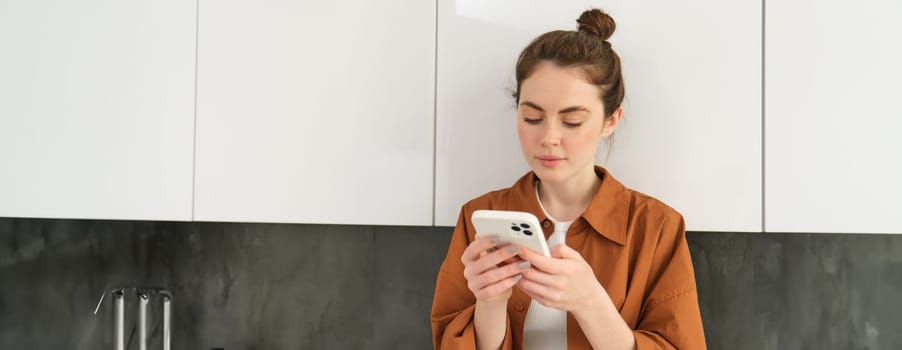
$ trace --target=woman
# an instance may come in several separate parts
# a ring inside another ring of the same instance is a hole
[[[578,19],[578,31],[552,31],[537,37],[520,55],[516,69],[517,128],[522,151],[532,170],[507,189],[490,192],[464,204],[445,259],[438,274],[431,318],[435,348],[447,349],[507,349],[514,348],[549,349],[702,349],[706,348],[697,298],[694,276],[681,215],[658,200],[626,188],[602,168],[594,164],[599,143],[613,134],[623,114],[620,104],[625,94],[619,59],[607,40],[616,28],[612,18],[596,9],[584,12]],[[500,246],[490,236],[477,239],[470,217],[478,209],[528,211],[540,219],[552,253],[550,258],[518,246]]]

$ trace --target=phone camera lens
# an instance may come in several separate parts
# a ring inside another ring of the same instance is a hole
[[[517,231],[517,232],[521,231],[520,227],[516,226],[512,226],[511,228],[513,231]]]
[[[525,229],[529,229],[530,227],[529,225],[525,223],[521,223],[520,226],[521,227]]]
[[[528,230],[524,230],[523,233],[528,236],[531,236],[532,234],[532,232]]]

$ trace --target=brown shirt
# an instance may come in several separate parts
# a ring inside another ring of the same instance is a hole
[[[625,187],[600,167],[596,167],[596,173],[603,181],[585,212],[573,222],[566,235],[566,244],[580,253],[593,269],[595,274],[628,326],[633,329],[638,349],[705,349],[706,345],[697,298],[694,274],[685,234],[684,220],[680,214],[660,201]],[[464,204],[450,243],[447,254],[438,274],[431,318],[435,349],[475,349],[473,317],[476,299],[467,286],[460,257],[476,234],[470,218],[475,209],[488,209],[524,211],[535,214],[542,224],[546,239],[554,231],[553,223],[546,218],[538,202],[534,188],[535,175],[532,171],[521,178],[511,188],[490,192]],[[508,329],[502,349],[522,348],[523,328],[526,314],[531,301],[530,297],[515,287],[508,303]],[[569,349],[591,349],[590,344],[571,313],[567,315],[567,340]]]

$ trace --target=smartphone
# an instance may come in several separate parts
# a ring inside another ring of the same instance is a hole
[[[536,217],[532,214],[527,212],[511,211],[489,210],[476,210],[472,215],[471,219],[476,229],[476,236],[477,238],[489,235],[497,235],[500,242],[519,245],[530,249],[546,256],[550,256],[549,249],[541,225]]]

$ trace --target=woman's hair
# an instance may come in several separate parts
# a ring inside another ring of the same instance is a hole
[[[566,31],[560,30],[548,32],[536,38],[521,52],[516,67],[516,89],[513,96],[519,105],[520,87],[525,79],[529,78],[539,63],[549,61],[561,67],[576,67],[582,69],[588,80],[599,88],[601,100],[604,106],[605,119],[609,118],[619,108],[624,97],[624,87],[619,56],[615,53],[607,39],[613,34],[616,26],[612,17],[598,9],[584,11],[577,20],[578,31]]]

